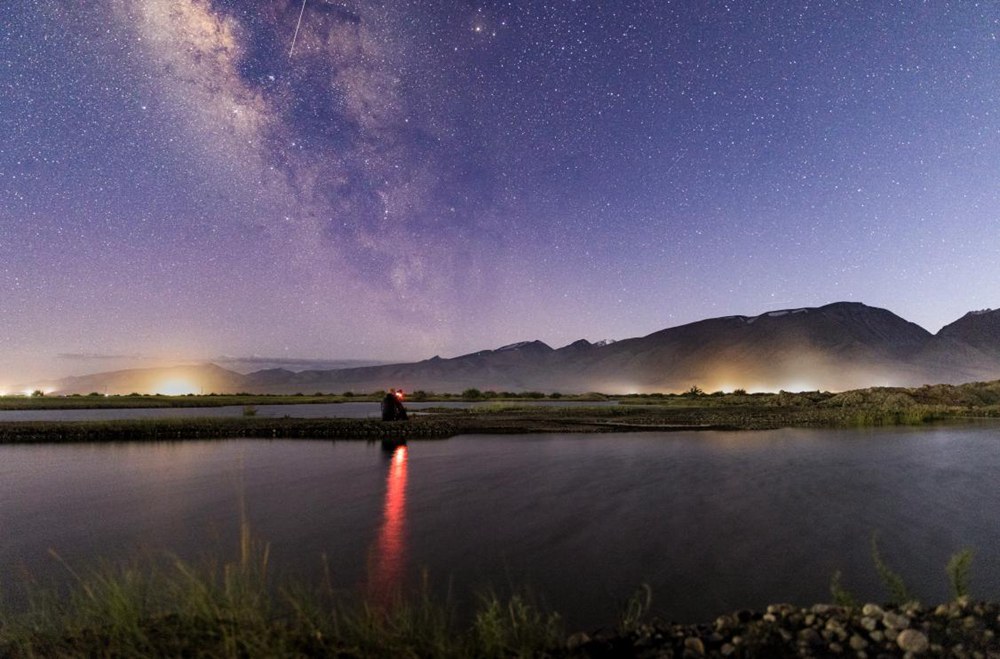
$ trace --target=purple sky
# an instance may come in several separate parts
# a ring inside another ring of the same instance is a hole
[[[21,0],[4,9],[0,29],[0,387],[34,378],[225,356],[282,359],[417,359],[447,356],[535,337],[557,347],[578,339],[627,338],[707,317],[852,300],[885,307],[933,331],[973,309],[1000,305],[1000,8],[997,2],[600,2],[328,1],[302,0],[98,0],[86,3]]]

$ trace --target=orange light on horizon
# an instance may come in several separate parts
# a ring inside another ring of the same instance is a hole
[[[152,388],[153,393],[167,395],[182,395],[199,393],[200,387],[188,379],[180,378],[172,378],[174,379],[164,380]]]

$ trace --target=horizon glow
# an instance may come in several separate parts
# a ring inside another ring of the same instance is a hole
[[[9,387],[71,374],[203,361],[226,355],[249,362],[360,359],[407,361],[462,354],[535,338],[559,347],[580,339],[624,339],[711,317],[856,301],[885,308],[933,332],[970,310],[1000,306],[1000,4],[842,3],[723,5],[653,3],[407,2],[296,0],[101,0],[83,5],[26,0],[6,9],[0,40],[0,384]]]

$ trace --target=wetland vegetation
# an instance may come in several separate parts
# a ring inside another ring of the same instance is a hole
[[[562,618],[524,590],[505,595],[485,591],[472,606],[461,607],[431,594],[426,582],[415,594],[341,591],[332,586],[328,564],[320,582],[309,584],[274,577],[269,566],[267,545],[252,542],[244,525],[239,559],[229,562],[210,561],[194,564],[175,559],[131,563],[81,572],[66,564],[74,583],[62,590],[26,583],[28,606],[0,615],[0,655],[13,658],[158,656],[243,657],[483,657],[802,657],[843,655],[848,649],[858,656],[911,656],[990,657],[999,649],[1000,605],[973,601],[956,589],[956,600],[928,608],[911,599],[883,604],[819,604],[806,608],[774,603],[762,611],[743,610],[718,616],[713,622],[677,625],[656,616],[651,588],[644,586],[620,606],[617,621],[596,631],[570,633]]]
[[[93,421],[0,421],[0,442],[151,440],[218,437],[376,439],[387,437],[443,438],[461,434],[517,434],[537,432],[604,432],[686,430],[759,430],[786,427],[858,427],[926,424],[940,421],[1000,418],[1000,381],[954,385],[930,385],[917,388],[870,388],[844,392],[706,393],[695,387],[683,394],[653,394],[610,396],[594,393],[569,397],[560,394],[465,392],[466,399],[478,403],[466,409],[430,406],[409,422],[383,422],[370,419],[322,418],[263,418],[247,412],[259,405],[379,400],[380,391],[369,395],[263,396],[259,395],[19,397],[0,399],[0,406],[9,409],[81,408],[89,405],[125,407],[202,407],[239,404],[245,408],[242,418],[188,418]],[[456,401],[464,398],[419,392],[410,401]],[[581,402],[571,406],[542,406],[535,403],[544,398]],[[589,400],[601,405],[586,405]]]

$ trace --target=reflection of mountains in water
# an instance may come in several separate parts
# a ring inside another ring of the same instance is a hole
[[[396,386],[409,390],[456,392],[469,388],[500,391],[626,392],[681,391],[696,385],[707,391],[740,388],[751,390],[838,390],[882,385],[915,386],[927,383],[956,383],[1000,378],[1000,310],[971,312],[934,335],[888,311],[858,303],[839,302],[821,307],[774,311],[755,316],[731,316],[709,319],[663,330],[643,337],[596,345],[582,339],[557,350],[539,341],[527,341],[447,359],[437,357],[414,363],[294,372],[286,369],[273,369],[242,375],[212,365],[193,367],[205,391],[272,393],[370,391]],[[65,393],[150,391],[134,384],[149,375],[147,370],[117,372],[64,380],[52,387]]]

